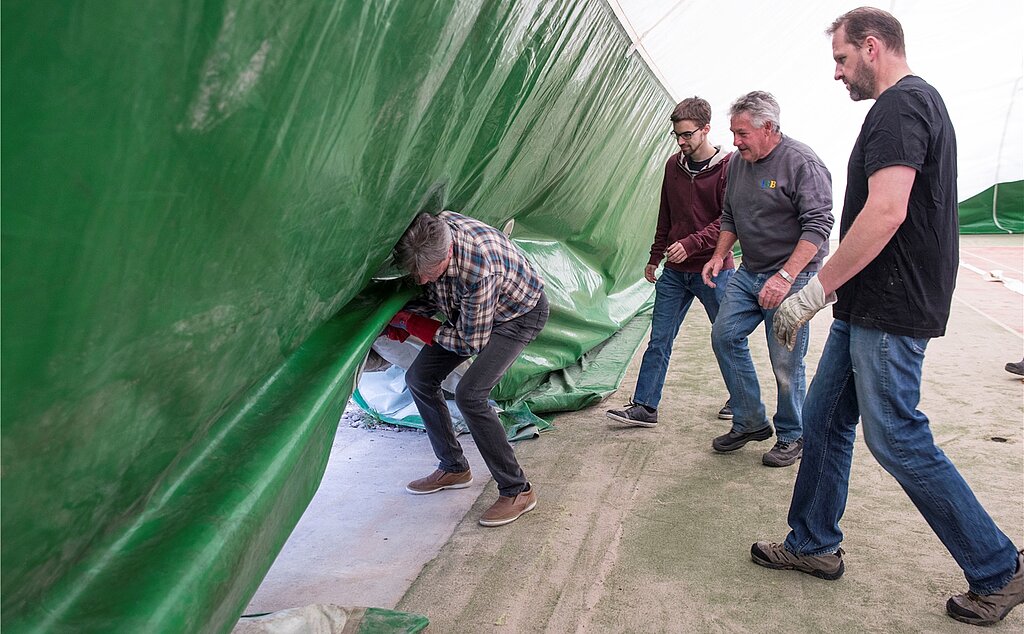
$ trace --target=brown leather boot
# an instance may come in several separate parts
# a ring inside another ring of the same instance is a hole
[[[1024,602],[1024,549],[1018,553],[1018,565],[1016,573],[1004,587],[997,591],[986,595],[979,595],[969,591],[965,593],[951,597],[946,604],[947,614],[956,620],[975,625],[992,625],[1003,619],[1015,606]]]

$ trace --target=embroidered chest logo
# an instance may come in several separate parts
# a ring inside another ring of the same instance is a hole
[[[777,181],[770,179],[762,179],[760,182],[760,187],[763,189],[775,189],[777,186]]]

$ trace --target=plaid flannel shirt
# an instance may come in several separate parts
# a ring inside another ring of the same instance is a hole
[[[437,281],[426,284],[425,296],[409,303],[405,309],[426,316],[431,316],[440,311],[446,318],[435,334],[434,342],[446,349],[464,356],[476,355],[489,341],[493,326],[526,314],[537,305],[544,286],[543,281],[520,249],[503,233],[481,222],[451,211],[443,211],[438,215],[449,224],[452,234],[453,254],[447,270]]]

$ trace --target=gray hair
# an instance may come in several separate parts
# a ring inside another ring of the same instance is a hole
[[[396,266],[416,277],[422,272],[435,268],[447,257],[452,241],[451,232],[447,223],[443,219],[422,211],[414,219],[394,248],[394,259]]]
[[[733,102],[729,110],[729,117],[736,116],[740,114],[748,114],[754,127],[762,127],[766,122],[770,122],[772,132],[781,133],[780,118],[780,108],[778,102],[771,93],[764,91],[752,91],[740,97]]]

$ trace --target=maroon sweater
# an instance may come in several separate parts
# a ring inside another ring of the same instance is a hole
[[[720,231],[720,220],[724,201],[726,182],[726,168],[732,154],[720,150],[708,166],[694,177],[679,164],[680,154],[676,153],[666,162],[657,228],[648,264],[657,265],[664,259],[665,250],[674,242],[680,242],[687,254],[687,258],[681,263],[666,262],[665,267],[682,272],[700,272],[714,252]],[[725,259],[723,269],[734,268],[731,252]]]

